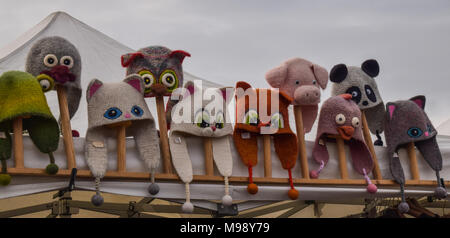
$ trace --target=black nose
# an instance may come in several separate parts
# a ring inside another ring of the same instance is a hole
[[[361,103],[365,106],[369,105],[368,104],[368,101],[364,101]]]

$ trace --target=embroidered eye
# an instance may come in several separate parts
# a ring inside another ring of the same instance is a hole
[[[368,85],[365,85],[365,88],[366,94],[370,101],[375,102],[377,101],[376,96],[374,93],[373,89]]]
[[[54,87],[54,80],[49,76],[45,74],[41,74],[37,76],[37,79],[42,88],[43,92],[47,92],[53,89]]]
[[[250,109],[245,115],[243,123],[248,124],[246,125],[250,125],[257,126],[258,125],[258,121],[259,117],[257,111],[253,109]]]
[[[122,112],[117,108],[116,107],[112,107],[112,108],[107,109],[105,113],[104,112],[104,117],[108,119],[112,119],[110,120],[116,119],[121,116]]]
[[[197,112],[195,116],[195,122],[198,127],[203,128],[210,127],[210,117],[208,112],[202,109]]]
[[[63,56],[60,60],[60,64],[69,68],[69,69],[73,67],[74,63],[74,61],[72,57],[70,56]]]
[[[58,60],[56,56],[53,54],[49,54],[44,57],[44,62],[43,62],[45,66],[49,67],[53,67],[57,65],[58,64]]]
[[[423,133],[421,129],[416,127],[411,127],[413,128],[408,129],[407,133],[410,137],[415,138],[416,138],[420,137]]]
[[[280,113],[276,112],[278,113],[274,113],[271,117],[271,127],[281,129],[279,128],[284,128],[284,124],[283,117]]]
[[[314,85],[318,84],[317,83],[316,79],[315,81],[314,79],[312,83],[314,84],[312,85]]]
[[[359,118],[355,117],[352,118],[352,124],[354,128],[359,127],[360,123],[360,122]]]
[[[216,115],[216,119],[215,122],[216,120],[215,126],[216,128],[221,129],[224,127],[224,116],[222,112],[220,112]]]
[[[361,92],[359,88],[355,86],[349,88],[346,90],[346,94],[347,93],[352,95],[352,100],[356,103],[358,104],[360,102],[361,98]]]
[[[342,114],[337,114],[335,118],[336,123],[340,125],[344,124],[346,120],[345,116]]]
[[[174,71],[172,70],[166,70],[161,74],[160,79],[161,83],[165,85],[167,88],[169,92],[171,92],[178,87],[178,80],[176,75]]]
[[[154,76],[150,71],[146,70],[143,70],[139,72],[139,74],[143,80],[144,81],[145,93],[151,92],[150,91],[150,89],[152,85],[153,85],[155,81],[155,77]]]
[[[144,113],[143,109],[141,107],[137,106],[133,106],[131,110],[132,114],[133,114],[138,117],[141,117]]]
[[[429,124],[427,124],[427,130],[429,133],[433,132],[432,126]]]

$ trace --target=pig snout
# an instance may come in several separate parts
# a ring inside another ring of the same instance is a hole
[[[294,92],[294,103],[297,105],[314,105],[319,103],[320,101],[320,89],[314,86],[306,85],[305,86],[301,86],[297,88]]]

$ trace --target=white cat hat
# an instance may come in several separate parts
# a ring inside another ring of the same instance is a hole
[[[96,181],[96,193],[91,200],[94,205],[99,206],[104,202],[99,190],[100,179],[104,177],[107,169],[107,138],[116,138],[117,132],[109,126],[123,122],[132,122],[130,126],[126,128],[126,136],[130,136],[134,137],[140,156],[150,171],[151,175],[151,184],[148,191],[153,195],[159,192],[159,187],[154,182],[154,175],[156,170],[160,163],[160,155],[159,142],[154,120],[144,99],[144,92],[145,88],[141,77],[136,74],[127,76],[122,82],[116,83],[104,83],[97,79],[93,79],[90,83],[87,90],[86,95],[88,106],[88,130],[86,135],[85,148],[85,157],[88,165]]]
[[[222,198],[222,204],[227,205],[232,205],[232,199],[229,193],[228,178],[232,173],[232,158],[230,140],[233,132],[227,107],[235,91],[224,88],[218,89],[212,88],[204,89],[196,87],[192,81],[188,81],[185,85],[183,96],[181,100],[175,105],[172,111],[171,133],[169,140],[173,164],[181,180],[185,183],[186,191],[186,201],[182,207],[183,212],[191,213],[194,207],[190,201],[189,183],[193,180],[193,172],[192,163],[188,151],[187,142],[189,137],[194,136],[212,138],[213,159],[220,174],[224,177],[225,187],[225,194]]]

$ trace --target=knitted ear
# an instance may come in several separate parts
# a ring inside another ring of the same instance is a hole
[[[335,65],[330,72],[330,80],[335,83],[340,83],[345,80],[346,76],[347,76],[348,72],[347,66],[344,64],[337,64],[339,65]]]
[[[386,105],[388,117],[389,120],[391,120],[393,116],[393,114],[396,109],[396,105],[392,103],[387,103]]]
[[[191,56],[190,53],[189,53],[185,51],[179,50],[174,50],[176,51],[172,51],[169,56],[171,58],[176,58],[180,60],[180,63],[183,63],[183,61],[186,56],[189,57]]]
[[[195,94],[193,93],[197,90],[196,89],[195,85],[193,81],[190,81],[186,82],[185,86],[184,86],[190,94],[190,95]]]
[[[232,89],[234,88],[230,87],[225,87],[218,89],[221,91],[223,98],[227,104],[229,103],[234,95],[234,91]]]
[[[328,79],[328,73],[326,69],[316,64],[313,64],[311,67],[317,82],[321,87],[323,89],[325,89],[327,85]]]
[[[362,63],[361,68],[366,74],[372,77],[374,77],[378,76],[379,72],[379,66],[378,62],[374,59],[369,59]]]
[[[284,81],[287,76],[288,67],[287,66],[284,62],[282,65],[268,71],[265,75],[266,80],[270,86],[276,88],[280,88]]]
[[[137,74],[132,74],[128,76],[122,81],[130,85],[143,95],[144,95],[145,88],[144,87],[144,83],[141,77]]]
[[[125,54],[121,56],[121,63],[123,67],[128,67],[130,63],[134,61],[136,57],[144,57],[144,55],[140,52],[134,52],[136,53],[131,53]]]
[[[424,109],[426,100],[425,96],[421,95],[417,95],[419,96],[416,96],[410,99],[412,101],[417,104],[420,108]]]
[[[103,86],[103,84],[100,80],[96,79],[93,79],[88,86],[86,94],[87,99],[88,103],[92,97],[98,90],[99,89]]]

